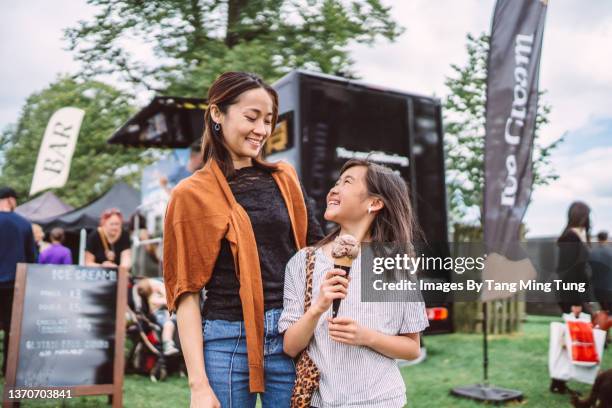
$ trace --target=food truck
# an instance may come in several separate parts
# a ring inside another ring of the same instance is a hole
[[[279,95],[279,118],[276,129],[265,145],[266,158],[271,161],[283,159],[291,163],[296,169],[307,193],[316,203],[317,215],[325,229],[329,229],[322,217],[326,206],[325,197],[338,176],[341,165],[351,158],[365,158],[387,166],[398,172],[409,185],[414,210],[428,246],[429,255],[445,257],[449,254],[441,105],[439,99],[366,84],[359,81],[295,69],[273,84]],[[185,148],[201,138],[203,131],[203,121],[206,99],[156,96],[156,98],[127,122],[109,139],[109,143],[119,143],[127,146]],[[452,331],[452,306],[446,303],[436,304],[427,303],[430,325],[428,332],[435,333]],[[151,225],[161,225],[165,205],[154,205],[153,201],[162,201],[159,195],[151,194],[154,198],[149,204],[143,196],[143,208],[149,208],[148,215],[156,219]],[[451,278],[449,270],[432,270],[425,272],[430,280],[448,282]],[[143,191],[154,191],[155,177],[149,172]]]

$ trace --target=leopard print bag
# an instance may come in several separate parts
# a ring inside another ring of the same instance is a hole
[[[320,373],[316,365],[310,357],[306,348],[300,354],[296,363],[296,378],[291,399],[290,408],[310,408],[313,394],[319,386],[320,377]],[[313,272],[315,263],[314,248],[308,248],[307,253],[305,300],[304,313],[310,308],[312,297]]]

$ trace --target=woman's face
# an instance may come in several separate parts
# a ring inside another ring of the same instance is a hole
[[[363,166],[353,166],[346,170],[340,177],[333,188],[329,192],[327,196],[327,207],[323,217],[327,220],[340,224],[348,222],[361,220],[367,214],[369,203],[366,182],[367,167]]]
[[[120,235],[122,226],[121,218],[118,215],[114,214],[107,218],[103,225],[104,230],[108,237],[116,237]]]
[[[257,158],[265,142],[272,131],[273,105],[272,99],[266,90],[262,88],[257,88],[245,92],[238,98],[237,102],[229,106],[225,114],[219,112],[213,113],[213,120],[221,124],[225,142],[233,160],[239,160],[247,158]]]

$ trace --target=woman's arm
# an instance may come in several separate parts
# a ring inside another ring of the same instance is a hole
[[[177,322],[180,342],[188,374],[189,384],[191,392],[191,407],[220,407],[220,404],[213,391],[210,385],[205,371],[203,347],[202,320],[200,309],[199,293],[185,293],[177,301]]]
[[[121,252],[120,259],[120,267],[124,267],[128,269],[128,271],[131,267],[132,258],[132,254],[131,249],[126,249]]]
[[[88,251],[85,251],[85,265],[88,266],[100,266],[100,264],[96,263],[94,254]]]

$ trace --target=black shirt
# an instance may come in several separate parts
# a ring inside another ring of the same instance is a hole
[[[286,205],[281,193],[269,170],[255,166],[238,169],[235,174],[228,182],[231,190],[238,203],[246,210],[252,225],[257,245],[264,295],[264,310],[283,308],[283,297],[285,266],[297,250]],[[204,319],[238,321],[243,320],[241,301],[239,294],[240,283],[235,271],[234,261],[229,242],[224,239],[210,280],[206,286],[207,296],[202,313]],[[308,199],[306,199],[308,218],[307,245],[315,243],[324,236]]]
[[[589,248],[572,229],[567,229],[556,242],[559,249],[558,256],[557,271],[558,275],[557,279],[561,279],[565,283],[584,283],[587,288],[589,287],[589,279],[587,273],[587,265],[589,257]],[[589,301],[589,288],[587,291],[582,293],[577,291],[561,291],[557,293],[564,313],[570,313],[570,305],[581,305]]]
[[[97,229],[96,229],[90,233],[87,239],[86,250],[94,255],[96,263],[102,263],[107,260],[103,244]],[[121,254],[124,250],[131,248],[130,238],[128,233],[123,229],[118,240],[113,244],[107,241],[108,243],[109,249],[115,253],[115,259],[113,262],[118,265],[120,264]]]
[[[16,274],[16,265],[21,262],[34,263],[36,260],[36,246],[33,238],[32,227],[30,223],[23,217],[14,212],[10,212],[0,211],[0,287],[13,287]]]

